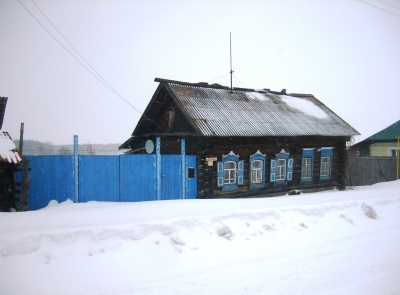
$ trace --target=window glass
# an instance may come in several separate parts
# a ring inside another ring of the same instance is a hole
[[[251,162],[251,182],[254,183],[261,183],[262,181],[262,161],[258,160],[256,160]]]
[[[188,178],[195,178],[195,169],[192,167],[188,167]]]
[[[232,184],[236,183],[236,162],[225,162],[224,165],[224,184]]]
[[[330,170],[330,157],[322,157],[321,160],[321,176],[329,176]]]
[[[302,173],[301,177],[304,178],[311,178],[311,172],[312,168],[311,161],[313,159],[309,158],[303,158],[302,165]]]
[[[276,180],[285,180],[286,178],[286,159],[277,159],[276,166]]]

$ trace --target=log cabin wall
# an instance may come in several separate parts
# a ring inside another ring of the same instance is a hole
[[[321,189],[337,187],[339,189],[345,189],[346,141],[350,139],[343,137],[267,137],[263,138],[239,137],[224,138],[218,137],[209,137],[189,136],[185,138],[186,142],[186,155],[196,155],[197,164],[198,198],[233,197],[238,197],[251,196],[259,194],[277,194],[296,189]],[[208,166],[206,158],[216,157],[220,162],[223,155],[227,155],[232,151],[239,156],[239,160],[244,160],[244,185],[240,185],[238,191],[222,191],[222,189],[217,187],[217,164],[215,161],[212,166]],[[283,149],[289,154],[289,158],[293,158],[293,179],[286,184],[277,184],[269,182],[270,168],[270,160],[276,156]],[[265,188],[252,190],[249,189],[249,157],[258,151],[266,155],[265,176]],[[302,150],[306,148],[314,148],[313,176],[311,183],[300,183],[301,173]],[[320,174],[321,152],[317,151],[323,147],[333,147],[331,178],[328,180],[320,180]],[[180,154],[181,150],[181,141],[182,137],[171,135],[161,137],[161,154]],[[145,137],[140,139],[141,143],[135,146],[144,146],[146,140],[149,139],[155,141],[156,136]],[[140,153],[145,153],[144,149]]]
[[[260,194],[287,192],[294,189],[320,189],[334,187],[341,189],[345,189],[346,140],[349,140],[344,137],[274,137],[264,138],[212,138],[211,137],[201,139],[198,144],[199,148],[198,153],[198,198],[227,197],[242,196]],[[222,160],[222,155],[227,155],[231,150],[240,157],[239,160],[244,160],[244,185],[241,185],[237,191],[230,191],[226,192],[217,187],[217,165],[215,161],[212,166],[208,166],[205,158],[217,157],[218,161]],[[293,170],[293,179],[286,184],[277,184],[269,182],[270,168],[270,160],[276,156],[283,148],[294,161]],[[249,190],[249,157],[258,151],[266,155],[265,178],[265,189]],[[302,148],[315,148],[312,183],[300,183],[301,173]],[[331,178],[328,180],[320,180],[320,173],[321,153],[317,151],[322,147],[333,147]]]

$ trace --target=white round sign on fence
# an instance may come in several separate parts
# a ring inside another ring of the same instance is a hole
[[[149,154],[153,153],[154,149],[154,145],[153,141],[149,139],[149,140],[146,141],[145,145],[145,149],[148,154]]]

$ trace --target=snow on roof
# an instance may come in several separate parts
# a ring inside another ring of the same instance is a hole
[[[15,145],[10,136],[7,132],[3,131],[0,130],[0,161],[4,161],[3,162],[7,161],[10,163],[18,163],[22,160],[16,149]]]
[[[328,114],[323,110],[312,102],[301,98],[290,96],[283,96],[282,94],[281,98],[283,102],[284,102],[291,107],[296,109],[311,116],[313,116],[322,119],[326,119],[328,118]]]
[[[269,91],[264,93],[258,92],[253,89],[230,89],[226,87],[216,87],[208,85],[192,84],[184,82],[157,80],[162,82],[159,87],[164,87],[165,85],[199,134],[206,136],[299,136],[350,136],[360,134],[333,112],[311,95],[289,94],[282,94]]]
[[[269,100],[269,98],[265,95],[261,93],[257,92],[248,92],[250,93],[246,93],[247,96],[254,99],[257,99],[262,101]],[[265,90],[264,93],[266,93]]]

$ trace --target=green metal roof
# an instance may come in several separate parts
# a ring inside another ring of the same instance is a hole
[[[371,136],[364,140],[364,142],[368,141],[372,142],[393,141],[397,141],[397,137],[399,137],[400,135],[400,120],[398,121],[379,132]]]

